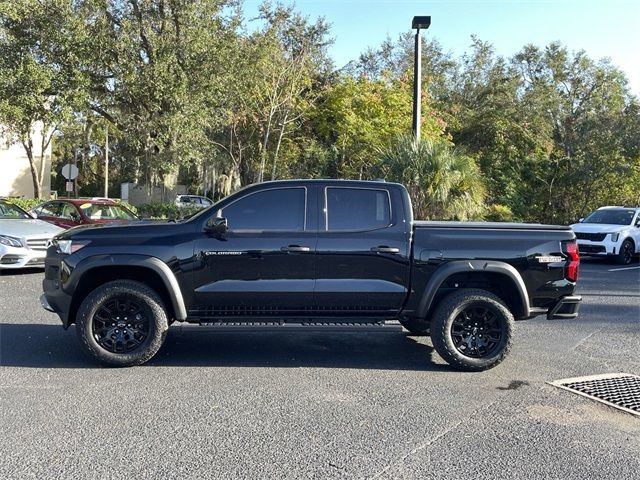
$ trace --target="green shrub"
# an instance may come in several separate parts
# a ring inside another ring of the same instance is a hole
[[[144,218],[164,219],[177,220],[187,218],[202,210],[195,207],[178,207],[172,203],[149,203],[147,204],[143,204],[137,207],[137,214]]]
[[[493,204],[489,206],[485,215],[485,220],[489,221],[504,222],[510,222],[514,220],[514,216],[512,211],[508,206],[499,204]]]
[[[7,201],[27,211],[31,210],[31,209],[40,204],[49,200],[43,199],[37,199],[19,198],[6,198]]]

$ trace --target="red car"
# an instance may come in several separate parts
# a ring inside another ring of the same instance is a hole
[[[101,199],[60,199],[46,202],[32,209],[31,213],[39,219],[64,228],[69,228],[80,225],[89,224],[97,224],[128,221],[135,221],[141,219],[125,207],[111,200]]]

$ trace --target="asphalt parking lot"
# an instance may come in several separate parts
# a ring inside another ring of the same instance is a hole
[[[408,336],[401,332],[367,333],[292,333],[208,332],[195,327],[172,327],[165,346],[147,366],[127,369],[104,369],[87,360],[79,350],[73,329],[64,332],[56,316],[40,309],[41,271],[0,275],[0,478],[506,478],[638,478],[640,467],[640,419],[544,383],[555,379],[611,372],[640,373],[640,267],[622,269],[595,259],[582,263],[579,291],[584,297],[580,318],[569,321],[548,321],[542,318],[519,323],[514,349],[505,363],[485,373],[462,373],[451,370],[434,353],[428,338]]]

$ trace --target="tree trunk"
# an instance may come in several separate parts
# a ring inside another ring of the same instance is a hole
[[[271,108],[269,113],[268,120],[263,139],[263,142],[261,146],[261,160],[259,173],[258,178],[258,182],[264,181],[264,172],[266,163],[266,159],[268,143],[269,138],[271,129],[271,125],[273,120],[274,110],[275,109]]]
[[[22,144],[26,152],[29,163],[32,179],[34,194],[34,198],[41,198],[41,193],[40,180],[38,177],[38,172],[35,164],[33,152],[33,144],[31,138],[29,134],[25,142],[23,139]]]
[[[287,118],[287,114],[285,114],[282,124],[274,154],[273,162],[272,167],[271,180],[275,180],[276,172],[277,160],[282,139],[285,131]]]

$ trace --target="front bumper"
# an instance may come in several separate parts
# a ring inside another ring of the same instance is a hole
[[[41,294],[39,299],[42,307],[46,310],[50,312],[55,312],[54,308],[50,305],[47,299],[45,293]]]
[[[559,301],[547,312],[547,319],[551,320],[564,319],[572,319],[578,316],[579,305],[582,300],[582,297],[578,295],[573,295],[569,296],[561,297]]]
[[[45,310],[54,312],[59,316],[65,329],[69,327],[69,315],[71,308],[72,296],[66,293],[62,287],[63,283],[61,273],[65,271],[61,254],[57,253],[52,247],[50,250],[49,255],[45,260],[45,277],[42,283],[44,293],[40,297],[40,303]]]
[[[37,250],[21,247],[12,247],[2,245],[0,249],[0,269],[40,268],[44,267],[46,251]]]
[[[593,241],[582,239],[577,240],[580,255],[591,256],[601,256],[616,255],[619,251],[618,242],[612,242],[609,235],[602,241]]]

